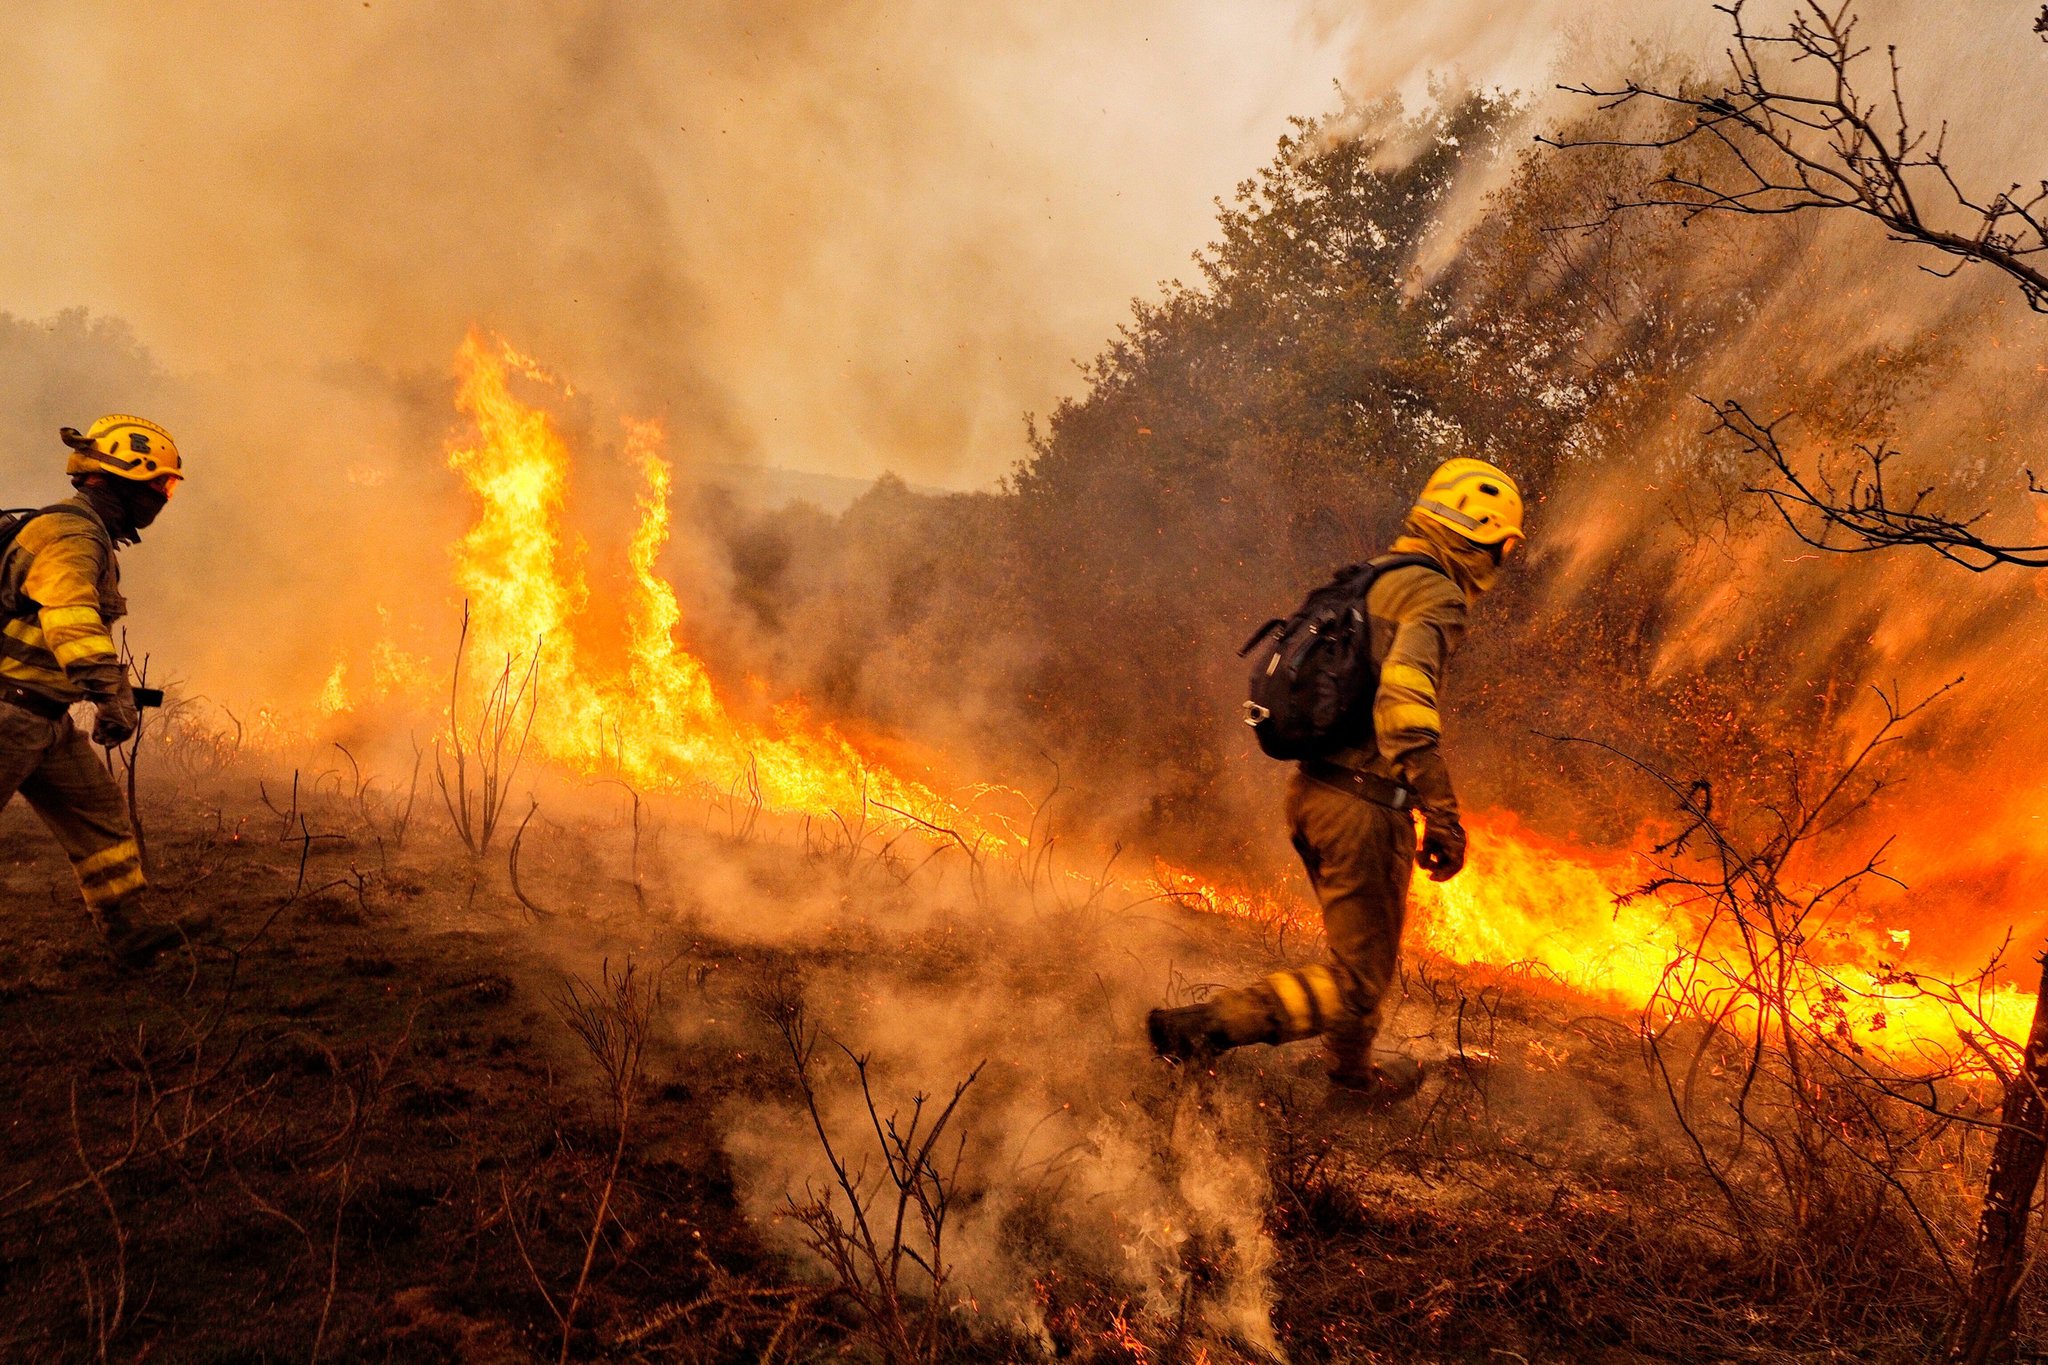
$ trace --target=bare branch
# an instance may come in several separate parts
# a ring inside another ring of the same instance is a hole
[[[2048,567],[2048,543],[2016,544],[1992,540],[1976,530],[1988,512],[1959,517],[1931,504],[1932,487],[1902,493],[1887,484],[1887,466],[1899,452],[1885,445],[1853,447],[1861,464],[1843,485],[1823,466],[1808,474],[1797,466],[1778,436],[1789,416],[1783,415],[1766,422],[1749,411],[1737,400],[1702,400],[1716,417],[1708,436],[1725,433],[1772,468],[1780,482],[1746,487],[1744,491],[1766,497],[1791,531],[1809,546],[1837,553],[1861,553],[1904,546],[1921,546],[1975,573],[2002,565],[2036,568]],[[2047,492],[2027,470],[2028,492],[2038,495]]]
[[[1833,9],[1805,0],[1779,29],[1755,30],[1747,17],[1748,0],[1719,5],[1733,27],[1728,74],[1720,81],[1661,88],[1632,81],[1612,89],[1586,84],[1559,87],[1595,101],[1600,115],[1620,115],[1638,107],[1651,117],[1649,128],[1623,126],[1621,117],[1597,131],[1538,138],[1559,149],[1618,148],[1661,152],[1697,144],[1704,154],[1704,166],[1665,171],[1634,195],[1612,198],[1591,228],[1632,210],[1676,209],[1688,220],[1704,213],[1779,215],[1815,210],[1845,210],[1873,219],[1893,238],[2001,271],[2017,285],[2031,309],[2048,313],[2048,238],[2039,209],[2048,193],[2048,183],[2029,193],[2016,183],[1994,193],[1968,190],[1957,178],[1945,154],[1945,131],[1915,126],[1908,112],[1896,49],[1887,48],[1886,88],[1874,98],[1859,88],[1857,65],[1871,50],[1854,39],[1859,16],[1848,0]]]

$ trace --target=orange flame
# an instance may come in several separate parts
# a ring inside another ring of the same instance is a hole
[[[868,761],[831,725],[812,720],[797,702],[777,706],[768,726],[737,716],[722,702],[702,662],[676,642],[682,615],[675,593],[656,567],[669,538],[672,468],[662,454],[663,431],[655,421],[627,421],[625,451],[639,472],[638,523],[630,541],[624,667],[606,668],[578,632],[588,599],[581,545],[566,540],[562,527],[570,464],[569,450],[546,410],[522,402],[511,390],[512,376],[552,386],[547,372],[504,345],[472,332],[458,354],[458,407],[475,424],[475,441],[454,446],[447,459],[477,501],[477,520],[456,548],[456,581],[470,603],[473,647],[488,666],[471,676],[474,688],[489,689],[507,664],[516,678],[537,661],[531,744],[534,755],[573,770],[614,775],[646,789],[757,793],[763,810],[822,816],[873,805],[983,840],[1008,842],[1007,832],[921,784]]]
[[[1657,894],[1628,895],[1645,877],[1625,860],[1550,845],[1502,813],[1475,818],[1470,855],[1461,875],[1443,884],[1417,878],[1411,942],[1452,961],[1512,970],[1595,999],[1660,1014],[1674,997],[1728,1012],[1731,1024],[1754,1023],[1754,1000],[1740,984],[1752,971],[1739,926]],[[1797,1016],[1848,1043],[1896,1053],[1928,1044],[1946,1048],[1981,1021],[2008,1039],[2024,1038],[2036,998],[2006,983],[1962,991],[1967,1012],[1900,966],[1911,935],[1870,924],[1849,924],[1816,931],[1797,956],[1766,964]],[[1257,923],[1310,927],[1314,911],[1266,893],[1217,887],[1181,870],[1162,866],[1155,883],[1166,894]]]
[[[678,643],[682,609],[657,564],[670,538],[671,471],[658,422],[627,421],[624,449],[643,481],[629,545],[623,664],[606,668],[602,651],[580,636],[590,595],[583,570],[586,548],[563,532],[571,454],[548,412],[514,396],[513,378],[564,390],[547,372],[509,347],[472,332],[458,352],[458,408],[474,423],[474,440],[454,444],[447,457],[477,502],[477,519],[455,549],[455,580],[471,606],[472,648],[488,666],[471,670],[468,706],[479,706],[504,667],[516,679],[531,665],[540,683],[532,701],[532,754],[571,771],[617,776],[644,789],[743,792],[770,812],[824,816],[881,807],[990,851],[1022,849],[1027,840],[1008,822],[867,759],[838,730],[790,702],[774,708],[767,724],[735,714],[720,696],[702,662]],[[1466,871],[1445,885],[1418,881],[1415,937],[1424,948],[1455,961],[1520,970],[1583,994],[1640,1010],[1670,998],[1676,984],[1695,999],[1739,1000],[1742,952],[1736,927],[1657,896],[1617,898],[1642,877],[1627,861],[1551,845],[1504,816],[1479,821]],[[1782,987],[1797,1011],[1851,1041],[1898,1050],[1919,1040],[1953,1041],[1958,1026],[1951,1010],[1887,967],[1906,945],[1900,935],[1871,927],[1831,930],[1788,967]],[[1127,889],[1266,924],[1313,928],[1313,912],[1290,895],[1222,886],[1161,863],[1154,876]],[[2022,1033],[2034,999],[2002,986],[1977,1003],[1983,1016],[2009,1038]],[[381,646],[375,670],[379,686],[418,685],[422,665]],[[349,703],[345,673],[337,667],[322,702],[331,710]]]

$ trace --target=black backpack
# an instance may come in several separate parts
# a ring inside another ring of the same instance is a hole
[[[1266,621],[1238,652],[1252,659],[1245,718],[1266,755],[1283,761],[1313,758],[1366,742],[1372,733],[1371,710],[1378,686],[1379,662],[1374,656],[1365,599],[1379,575],[1400,567],[1420,566],[1444,573],[1437,560],[1422,554],[1394,554],[1341,568],[1330,583],[1313,591],[1292,616]]]
[[[21,530],[35,517],[51,509],[47,508],[24,508],[20,509],[0,509],[0,562],[4,562],[6,556]],[[11,604],[0,602],[0,606],[11,610]]]

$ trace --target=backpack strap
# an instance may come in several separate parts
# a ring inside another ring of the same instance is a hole
[[[67,502],[36,508],[0,509],[0,539],[0,564],[4,564],[6,555],[11,551],[21,532],[34,520],[44,515],[56,513],[75,513],[76,509]],[[21,614],[19,601],[0,602],[0,616],[12,620]],[[6,594],[5,585],[0,583],[0,594]]]
[[[1398,568],[1414,566],[1427,568],[1448,578],[1450,573],[1441,562],[1432,556],[1413,552],[1406,552],[1379,556],[1367,562],[1376,576]]]
[[[1274,616],[1258,628],[1237,652],[1240,658],[1247,656],[1259,643],[1275,630],[1285,625],[1288,618]]]

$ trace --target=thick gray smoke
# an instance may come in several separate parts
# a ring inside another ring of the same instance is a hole
[[[313,373],[336,385],[442,373],[464,328],[480,323],[636,410],[661,412],[693,455],[983,483],[1017,456],[1018,413],[1071,385],[1071,361],[1094,350],[1126,305],[1204,240],[1212,197],[1258,160],[1286,115],[1322,103],[1337,55],[1288,13],[1251,16],[1227,6],[1035,7],[1028,13],[942,6],[664,5],[623,0],[514,4],[99,8],[29,6],[0,64],[15,247],[0,270],[0,302],[31,316],[78,304],[123,317],[174,372]],[[220,454],[244,444],[247,430],[224,412],[190,428],[195,444]],[[245,408],[278,401],[240,375]],[[322,433],[321,444],[350,448],[347,431]]]
[[[129,565],[139,645],[196,690],[246,706],[306,704],[347,642],[379,638],[443,659],[454,618],[446,554],[466,514],[441,455],[451,427],[449,357],[467,326],[493,328],[589,393],[564,419],[581,458],[572,516],[600,538],[630,506],[615,413],[661,415],[679,462],[755,462],[983,486],[1024,453],[1016,417],[1076,387],[1072,370],[1209,232],[1210,201],[1264,159],[1286,115],[1329,108],[1332,76],[1362,104],[1391,88],[1419,94],[1434,73],[1541,86],[1554,74],[1599,82],[1666,57],[1712,60],[1721,19],[1708,4],[1310,4],[1255,13],[1229,4],[998,7],[577,3],[100,8],[50,3],[20,7],[0,63],[0,180],[13,212],[0,278],[0,421],[9,505],[57,492],[54,428],[104,410],[142,409],[172,427],[192,454],[191,484]],[[1073,1244],[1150,1257],[1121,1271],[1143,1290],[1170,1288],[1188,1229],[1232,1238],[1230,1325],[1253,1336],[1264,1315],[1258,1183],[1210,1118],[1178,1133],[1178,1165],[1153,1148],[1161,1128],[1100,1088],[1143,1063],[1122,1027],[1160,985],[1129,968],[1152,930],[1115,925],[1076,946],[1018,905],[972,906],[985,964],[935,988],[814,980],[817,1008],[876,1053],[896,1088],[941,1085],[987,1055],[1000,1060],[976,1094],[990,1189],[1022,1198],[1023,1173],[1072,1151]],[[1811,639],[1814,689],[1841,648],[1867,643],[1910,691],[1973,673],[1948,733],[1978,736],[1927,762],[1950,791],[1975,774],[2040,769],[2040,740],[1994,745],[2048,663],[2040,598],[2002,578],[1928,592],[1929,566],[1905,560],[1815,567],[1747,525],[1742,536],[1664,541],[1670,586],[1654,667],[1706,671],[1787,631]],[[1844,221],[1797,237],[1794,263],[1709,380],[1767,409],[1853,372],[1830,361],[1899,353],[1939,328],[1945,352],[1888,431],[1935,466],[1967,460],[2005,489],[2041,436],[2043,324],[1983,280],[1932,282],[1866,224]],[[2036,174],[2047,49],[2030,42],[2028,4],[2000,2],[1928,19],[1920,6],[1872,5],[1872,39],[1907,42],[1913,107],[1954,121],[1958,169],[1989,186]],[[1676,394],[1636,465],[1540,493],[1540,552],[1560,620],[1603,587],[1610,555],[1671,521],[1670,475],[1698,448],[1690,394]],[[735,1116],[745,1194],[763,1214],[817,1166],[797,1118],[776,1106]],[[2035,793],[2005,780],[1965,837],[1906,849],[1924,868],[1997,866]],[[1479,168],[1417,271],[1453,265],[1517,170],[1512,159]],[[805,934],[836,911],[705,887],[701,898]],[[1668,273],[1676,295],[1711,303],[1722,264],[1709,229],[1698,257]],[[1016,1287],[1018,1266],[975,1265],[969,1284]],[[996,1257],[995,1228],[969,1226],[963,1255]],[[717,556],[686,545],[674,562],[717,573]],[[1034,1002],[993,1022],[988,998]],[[1539,93],[1531,125],[1570,104]],[[1068,976],[1055,987],[1030,978],[1052,961]]]
[[[1138,294],[1181,266],[1208,233],[1211,199],[1263,156],[1287,115],[1321,105],[1342,51],[1298,15],[1204,6],[977,8],[789,3],[681,7],[628,0],[410,6],[380,3],[318,6],[18,6],[0,68],[0,183],[12,208],[0,308],[30,321],[79,307],[123,321],[133,340],[110,344],[87,321],[41,324],[49,337],[5,382],[38,386],[6,412],[8,502],[52,497],[55,424],[145,407],[184,442],[194,477],[130,568],[138,625],[163,668],[247,709],[299,702],[318,689],[344,641],[379,631],[439,658],[453,617],[445,550],[466,512],[443,463],[452,351],[470,325],[493,329],[597,397],[581,440],[577,516],[598,530],[627,512],[626,476],[609,466],[619,410],[663,418],[681,465],[749,463],[984,485],[1022,455],[1020,414],[1056,399]]]

